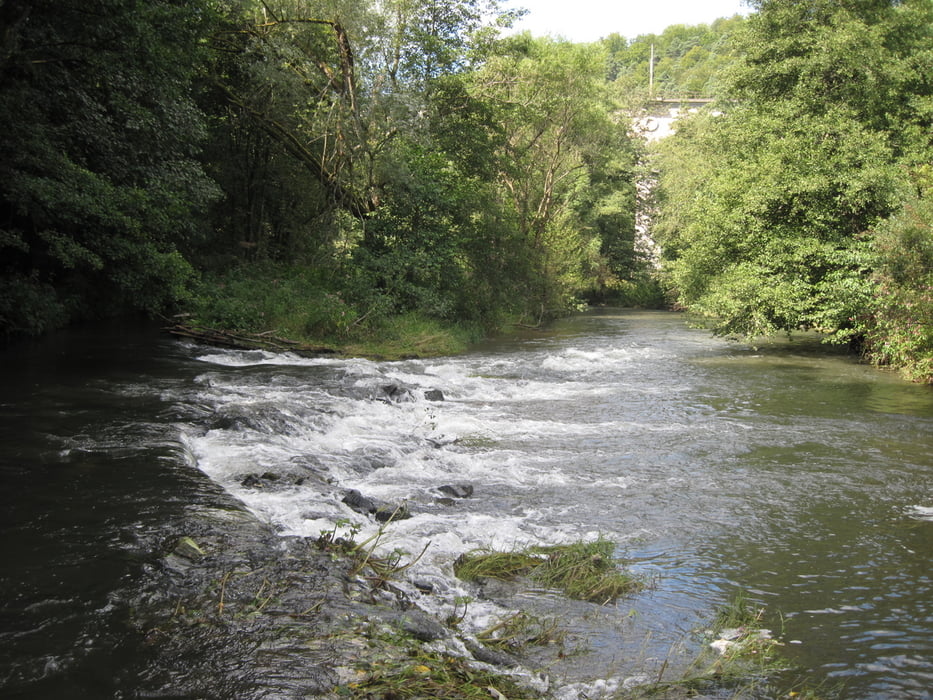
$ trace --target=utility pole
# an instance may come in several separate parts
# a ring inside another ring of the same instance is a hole
[[[653,93],[654,71],[654,45],[653,42],[650,46],[649,75],[649,98],[653,98],[654,92]]]

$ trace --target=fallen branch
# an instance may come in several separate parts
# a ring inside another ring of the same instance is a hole
[[[313,355],[334,354],[338,351],[331,347],[311,345],[290,339],[274,336],[272,331],[257,333],[238,332],[186,324],[176,324],[165,328],[167,332],[177,337],[188,338],[203,343],[214,346],[238,349],[254,350],[258,349],[276,352],[290,352],[303,355]]]

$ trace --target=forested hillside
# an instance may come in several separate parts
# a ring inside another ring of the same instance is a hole
[[[502,33],[516,16],[491,0],[5,0],[0,6],[0,327],[3,335],[36,334],[75,321],[134,312],[185,313],[192,324],[348,345],[399,336],[479,335],[515,322],[534,325],[592,301],[647,305],[668,302],[710,318],[718,332],[756,335],[810,328],[861,349],[876,362],[906,368],[920,380],[933,375],[933,166],[933,10],[928,0],[756,0],[753,14],[626,40],[616,34],[588,45]],[[654,161],[631,131],[630,114],[649,97],[648,60],[654,45],[654,93],[718,97],[715,107],[685,120]],[[635,241],[636,183],[652,167],[661,171],[655,235],[664,253],[660,272],[640,257]]]
[[[746,22],[741,15],[730,18],[721,18],[708,25],[689,26],[675,23],[660,34],[641,35],[630,41],[616,33],[611,34],[602,41],[609,52],[608,78],[614,81],[619,93],[630,100],[644,99],[649,96],[681,98],[686,97],[717,97],[722,94],[724,79],[729,69],[739,58],[735,39]],[[652,55],[654,59],[653,73],[649,68]]]

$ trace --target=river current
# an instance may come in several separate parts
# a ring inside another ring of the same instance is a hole
[[[751,348],[692,329],[677,314],[602,310],[565,320],[548,331],[492,343],[458,357],[384,362],[217,350],[141,332],[114,337],[96,334],[7,351],[2,406],[4,529],[13,554],[4,563],[1,685],[30,697],[52,697],[63,688],[84,689],[70,697],[110,697],[133,681],[120,675],[120,601],[166,524],[196,505],[232,496],[284,534],[316,537],[324,530],[355,528],[360,539],[376,533],[379,525],[342,503],[348,490],[408,508],[413,517],[387,526],[379,546],[409,559],[424,551],[401,583],[424,609],[444,616],[469,599],[464,627],[478,630],[517,607],[555,617],[579,651],[549,669],[570,697],[591,697],[635,675],[688,663],[715,608],[742,590],[765,610],[763,622],[778,636],[797,676],[848,698],[930,698],[933,676],[933,392],[802,339]],[[567,543],[601,537],[614,542],[632,570],[650,583],[645,591],[606,606],[572,602],[547,590],[483,596],[453,576],[452,561],[471,549]],[[471,498],[448,498],[438,488],[447,485],[470,485]]]

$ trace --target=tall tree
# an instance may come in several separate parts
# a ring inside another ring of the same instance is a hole
[[[192,72],[199,63],[199,43],[212,17],[208,4],[125,0],[7,0],[2,7],[5,20],[0,69],[0,234],[0,327],[7,332],[38,332],[77,317],[97,315],[121,308],[159,309],[181,297],[191,270],[181,253],[200,235],[198,214],[216,193],[197,161],[198,144],[203,134],[202,118],[191,97]]]
[[[493,108],[503,137],[497,153],[497,178],[503,196],[511,208],[536,276],[533,297],[545,308],[564,308],[584,284],[587,253],[596,234],[592,224],[597,211],[578,206],[594,192],[589,188],[598,179],[601,186],[615,181],[600,197],[600,216],[608,216],[615,188],[632,188],[631,163],[612,157],[630,151],[626,134],[627,124],[615,117],[616,111],[605,82],[605,55],[596,45],[578,45],[521,35],[503,43],[502,50],[471,77],[473,95]],[[614,178],[618,167],[629,177]],[[596,251],[603,245],[597,238]]]
[[[899,165],[901,157],[919,145],[916,126],[928,119],[929,91],[928,46],[920,37],[929,35],[933,10],[927,2],[866,0],[764,0],[746,23],[743,63],[735,69],[730,90],[736,101],[725,105],[725,116],[700,116],[680,129],[667,149],[662,191],[664,214],[658,228],[666,249],[668,278],[682,305],[715,318],[718,331],[725,333],[764,334],[806,326],[823,329],[844,340],[856,332],[854,318],[871,297],[871,260],[867,232],[896,209],[904,182]]]

